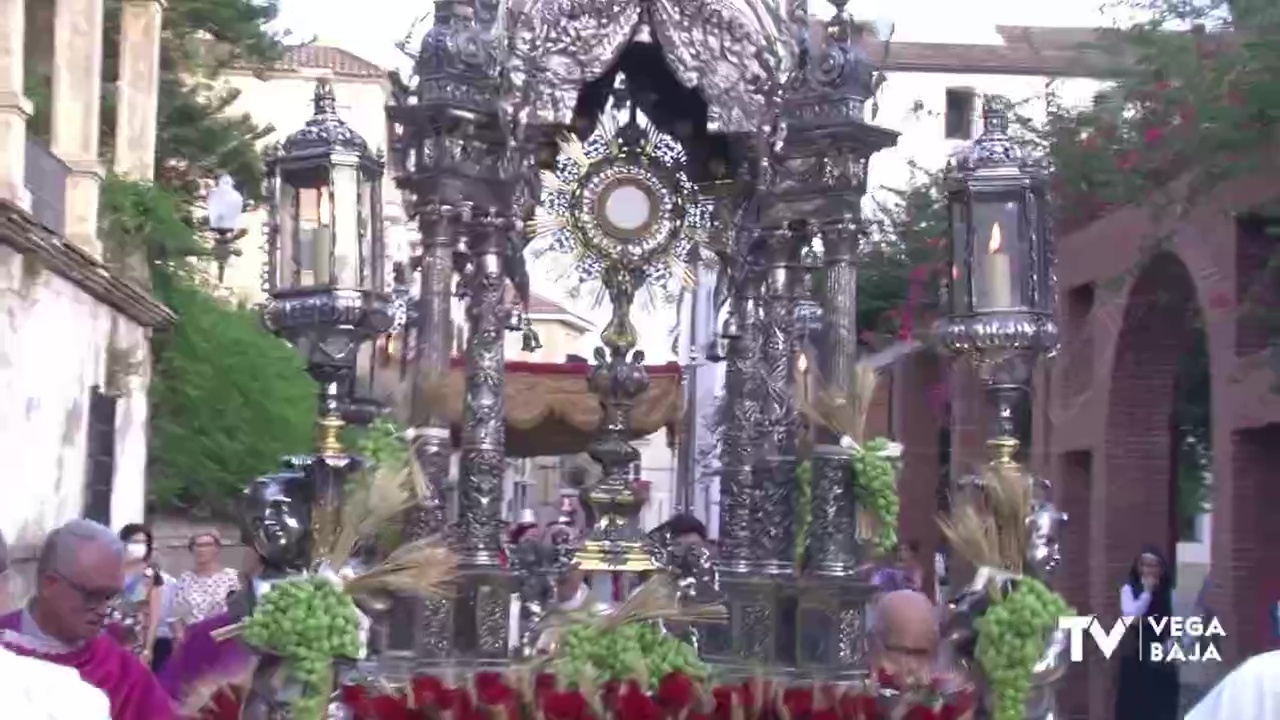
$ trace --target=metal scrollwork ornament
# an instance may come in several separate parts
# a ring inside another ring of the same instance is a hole
[[[527,535],[518,542],[506,548],[510,567],[516,578],[517,593],[520,600],[519,625],[519,647],[522,655],[529,656],[536,647],[541,623],[554,602],[557,584],[574,567],[577,544],[572,530],[563,526],[553,526],[543,538],[533,534]]]

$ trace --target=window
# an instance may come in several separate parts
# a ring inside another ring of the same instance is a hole
[[[976,93],[970,89],[951,88],[946,90],[945,131],[945,138],[950,139],[968,140],[973,138],[973,130],[976,100]]]
[[[111,503],[113,494],[115,450],[115,428],[117,401],[115,397],[103,393],[96,385],[90,392],[88,433],[86,447],[86,483],[84,517],[111,527]]]

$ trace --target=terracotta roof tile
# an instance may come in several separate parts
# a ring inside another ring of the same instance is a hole
[[[332,46],[313,44],[308,44],[286,48],[282,59],[271,68],[244,67],[240,69],[263,69],[274,72],[286,72],[307,69],[330,70],[335,76],[351,78],[384,78],[388,72],[379,66],[344,49]]]
[[[560,315],[572,318],[578,322],[589,326],[591,324],[579,315],[553,300],[537,293],[530,292],[530,299],[529,312],[535,314]],[[504,303],[516,303],[516,293],[509,284],[504,291]]]

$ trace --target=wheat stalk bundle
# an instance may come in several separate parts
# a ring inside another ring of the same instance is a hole
[[[983,470],[974,490],[957,496],[949,517],[939,517],[939,524],[943,534],[960,555],[975,565],[1000,569],[1017,574],[1022,573],[1027,546],[1026,515],[1032,499],[1032,483],[1025,470],[1017,465],[990,462]]]
[[[854,370],[848,390],[840,390],[826,386],[820,375],[815,375],[821,390],[813,395],[806,390],[797,397],[797,405],[800,412],[812,425],[823,427],[839,435],[851,438],[856,444],[861,445],[866,439],[865,435],[868,415],[880,380],[878,370],[867,363],[859,363]]]
[[[433,537],[407,544],[391,553],[380,565],[347,581],[344,586],[345,591],[354,596],[376,593],[406,594],[421,597],[439,597],[447,595],[456,576],[456,558],[441,538]]]

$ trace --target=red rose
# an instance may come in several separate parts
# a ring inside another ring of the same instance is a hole
[[[834,709],[826,708],[824,709],[814,710],[810,716],[811,720],[839,720],[838,714]]]
[[[558,681],[556,676],[552,673],[539,673],[534,680],[534,694],[536,699],[540,700],[546,693],[555,692],[558,688]]]
[[[357,713],[357,717],[373,720],[409,720],[413,715],[407,707],[403,698],[391,695],[381,695],[369,699]]]
[[[599,687],[599,695],[601,704],[606,710],[611,712],[616,710],[619,696],[623,686],[621,682],[617,680],[607,680]]]
[[[448,706],[446,699],[449,693],[443,682],[433,676],[425,675],[413,678],[411,685],[411,695],[414,701],[414,707],[424,709],[441,710]]]
[[[674,672],[668,674],[660,680],[656,693],[656,699],[659,705],[668,713],[677,713],[689,707],[694,701],[695,691],[694,684],[684,673]]]
[[[922,705],[918,705],[913,707],[903,716],[903,720],[940,720],[940,715],[933,709]]]
[[[658,720],[660,715],[657,704],[635,683],[628,683],[618,697],[617,704],[617,716],[619,720]]]
[[[712,697],[715,703],[714,716],[717,720],[728,720],[732,717],[734,708],[740,706],[742,698],[742,688],[738,686],[720,686],[712,689]]]
[[[841,698],[837,706],[843,720],[872,720],[878,717],[877,699],[875,695],[862,692],[850,692]]]
[[[808,688],[788,688],[782,692],[781,703],[791,720],[800,720],[810,715],[814,706],[814,698],[813,691]]]
[[[474,681],[477,701],[480,705],[492,708],[502,708],[513,715],[518,707],[518,699],[514,690],[506,684],[501,675],[493,672],[481,672],[476,674]]]
[[[548,720],[589,720],[591,713],[586,699],[577,690],[553,691],[546,693],[542,702],[542,710]]]
[[[889,689],[900,689],[898,682],[889,672],[882,668],[877,670],[876,675],[876,683],[881,687]]]

